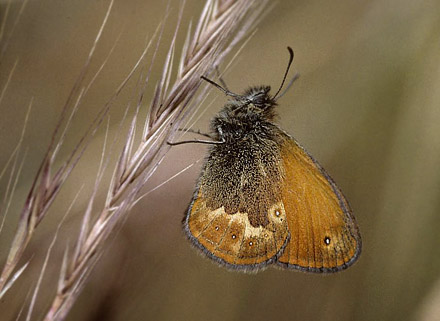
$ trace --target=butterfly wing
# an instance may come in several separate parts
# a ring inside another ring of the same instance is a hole
[[[357,226],[348,203],[329,175],[320,166],[300,145],[281,130],[277,129],[276,139],[271,139],[265,144],[274,143],[277,147],[252,149],[253,144],[234,149],[231,145],[223,147],[228,150],[218,152],[222,145],[217,146],[212,151],[199,181],[199,186],[190,205],[184,220],[184,228],[190,240],[209,257],[221,264],[233,269],[255,270],[275,262],[284,267],[297,269],[310,272],[335,272],[346,268],[355,262],[359,256],[361,248],[361,240]],[[229,150],[246,150],[246,163],[235,156],[228,157]],[[275,153],[256,154],[261,151],[270,150]]]
[[[264,227],[253,227],[250,223],[247,214],[238,212],[234,214],[227,214],[223,207],[213,210],[208,208],[204,198],[198,190],[184,220],[184,229],[191,241],[209,257],[221,264],[233,269],[255,270],[263,267],[271,263],[275,262],[287,243],[289,235],[285,210],[282,202],[273,205],[269,210],[268,215],[269,223]]]
[[[346,268],[354,263],[360,255],[361,249],[361,239],[358,228],[348,203],[340,190],[331,178],[325,171],[295,140],[286,135],[281,147],[281,155],[283,160],[285,175],[282,196],[290,233],[290,239],[283,253],[278,260],[278,264],[284,267],[297,269],[309,272],[335,272]]]

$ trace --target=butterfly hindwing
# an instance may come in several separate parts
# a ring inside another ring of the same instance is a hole
[[[310,272],[335,272],[346,268],[355,262],[360,255],[361,247],[361,240],[358,228],[348,203],[342,193],[330,177],[318,163],[293,139],[286,135],[281,148],[281,152],[285,175],[283,185],[282,197],[287,217],[290,234],[290,240],[277,262],[282,266]]]
[[[233,269],[255,270],[274,262],[281,253],[288,241],[289,235],[286,214],[282,201],[273,205],[269,210],[268,215],[269,223],[265,226],[253,227],[250,223],[247,214],[238,212],[233,214],[227,214],[223,207],[214,210],[207,207],[206,202],[203,195],[198,191],[189,209],[184,221],[184,229],[193,243],[207,255],[219,263]]]

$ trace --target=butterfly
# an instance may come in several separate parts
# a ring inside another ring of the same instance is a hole
[[[220,77],[223,87],[205,77],[201,77],[231,97],[224,107],[211,121],[212,140],[197,140],[169,143],[173,145],[190,142],[205,143],[211,145],[192,199],[183,221],[183,229],[194,245],[215,262],[234,270],[255,271],[273,264],[284,268],[319,273],[337,272],[350,266],[359,258],[361,251],[361,238],[358,227],[348,202],[331,177],[301,145],[274,122],[277,99],[286,93],[296,76],[282,94],[278,96],[284,83],[293,59],[293,50],[288,46],[290,58],[281,86],[275,95],[271,95],[269,86],[251,87],[241,95],[230,92]]]

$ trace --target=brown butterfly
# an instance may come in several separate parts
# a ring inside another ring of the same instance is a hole
[[[347,201],[332,179],[310,154],[289,135],[273,122],[277,99],[283,95],[288,88],[278,97],[293,59],[293,51],[289,46],[290,59],[280,88],[274,96],[269,95],[269,86],[252,87],[241,95],[230,92],[222,80],[223,87],[206,78],[202,78],[215,86],[232,98],[211,121],[212,141],[197,140],[169,143],[173,145],[191,142],[206,143],[211,145],[192,200],[183,222],[185,232],[194,245],[215,261],[229,268],[249,271],[261,269],[270,264],[276,264],[282,267],[320,273],[336,272],[351,266],[359,257],[361,250],[361,239],[357,225]]]

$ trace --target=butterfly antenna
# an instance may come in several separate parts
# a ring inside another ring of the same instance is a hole
[[[241,97],[240,95],[233,93],[227,89],[224,88],[218,84],[211,80],[203,76],[201,76],[201,80],[202,79],[206,81],[214,86],[225,93],[227,95],[233,97]]]
[[[296,80],[300,77],[300,74],[298,73],[296,73],[292,78],[288,84],[285,88],[279,95],[276,99],[278,100],[279,99],[283,96],[284,96],[287,91],[288,91],[295,81]]]
[[[289,61],[287,67],[281,84],[277,92],[274,96],[273,98],[275,101],[278,94],[279,94],[284,84],[288,73],[294,57],[294,53],[291,47],[287,47],[288,50],[290,55]]]

